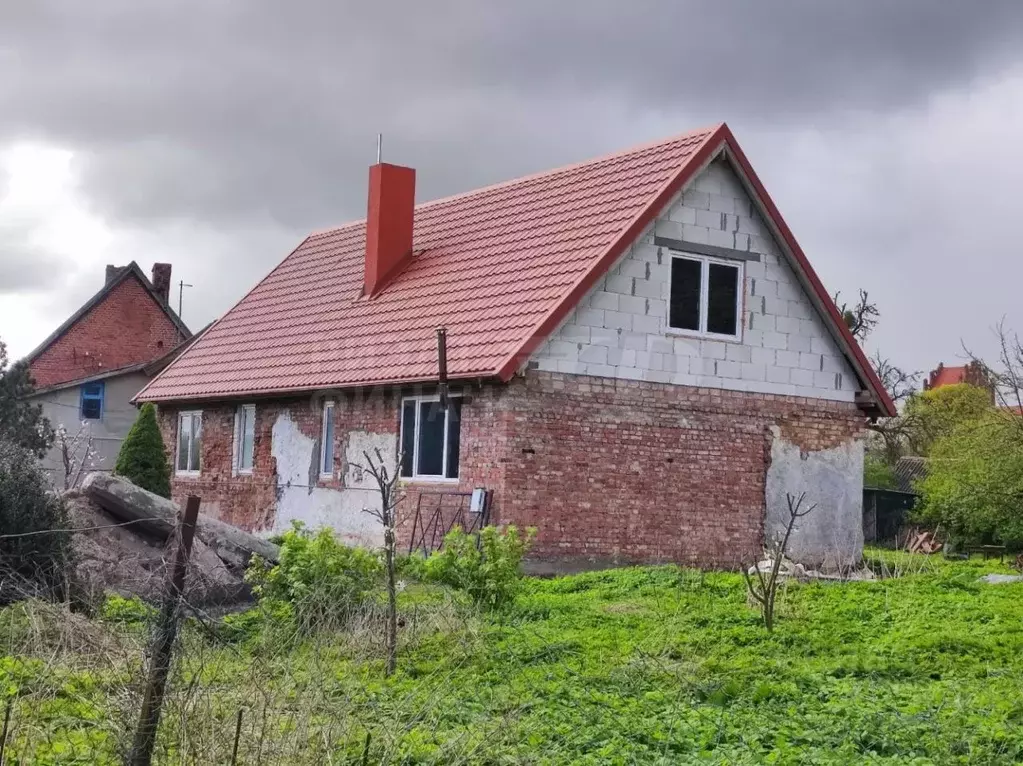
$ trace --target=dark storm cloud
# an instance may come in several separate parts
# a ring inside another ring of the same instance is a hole
[[[174,217],[236,226],[251,218],[268,219],[299,230],[363,215],[365,167],[372,161],[375,132],[385,133],[385,157],[418,166],[422,200],[619,147],[646,136],[639,118],[642,113],[683,115],[679,130],[725,118],[742,125],[826,122],[844,113],[909,105],[937,88],[959,84],[1008,54],[1020,39],[1023,4],[1014,0],[977,3],[891,2],[706,2],[589,0],[582,2],[446,0],[432,3],[230,2],[223,0],[163,3],[110,0],[96,3],[8,3],[0,12],[0,64],[18,76],[0,79],[0,138],[35,136],[76,148],[83,173],[83,192],[103,215],[118,221]]]
[[[449,0],[390,2],[219,0],[52,2],[0,2],[0,147],[23,139],[70,149],[79,183],[73,197],[100,217],[118,242],[92,258],[174,262],[174,277],[196,285],[185,292],[185,319],[196,328],[225,311],[310,231],[364,215],[366,168],[374,159],[375,134],[384,132],[384,159],[417,167],[420,200],[430,199],[727,119],[830,288],[852,293],[862,285],[880,299],[885,317],[877,337],[891,354],[906,354],[910,366],[930,365],[1015,306],[1015,266],[1002,256],[1015,251],[1014,208],[1022,161],[1015,138],[991,125],[1023,126],[1022,85],[984,96],[997,113],[988,114],[973,101],[932,113],[934,99],[952,93],[977,94],[1023,62],[1023,3],[1018,0],[559,0]],[[46,283],[45,262],[30,233],[9,228],[0,238],[0,293],[39,291],[39,327],[21,341],[24,352],[60,323],[99,283],[104,265],[61,252],[76,265],[59,284]],[[1006,274],[995,286],[952,276],[954,258],[970,251],[980,273]],[[958,127],[970,111],[984,114],[968,127]],[[964,135],[983,136],[961,151]]]

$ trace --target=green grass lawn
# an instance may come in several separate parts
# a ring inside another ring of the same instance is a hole
[[[984,571],[1008,571],[994,562],[949,563],[940,559],[873,553],[887,565],[915,573],[874,582],[789,584],[780,600],[776,630],[768,634],[747,602],[741,576],[664,567],[624,569],[529,582],[512,611],[500,617],[471,614],[438,589],[412,585],[402,593],[402,644],[397,675],[384,680],[379,620],[367,618],[347,631],[294,642],[267,630],[225,646],[195,624],[187,626],[161,733],[158,763],[229,763],[238,709],[243,711],[238,763],[605,764],[694,763],[747,764],[1003,764],[1023,762],[1023,586],[977,583]],[[0,695],[14,699],[13,763],[116,763],[138,708],[135,688],[144,630],[137,625],[79,618],[72,628],[48,625],[53,609],[15,606],[0,612],[0,679]]]

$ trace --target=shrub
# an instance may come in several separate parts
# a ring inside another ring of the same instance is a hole
[[[171,498],[170,470],[156,416],[156,409],[152,403],[146,403],[141,409],[137,418],[121,446],[115,466],[115,473],[126,478],[136,485],[165,498]]]
[[[127,598],[114,594],[108,596],[103,603],[100,612],[101,619],[111,622],[127,625],[146,625],[156,617],[156,609],[137,596]]]
[[[53,444],[54,431],[48,419],[44,417],[41,404],[32,402],[30,398],[35,388],[27,363],[23,360],[9,366],[6,345],[0,339],[0,439],[27,451],[41,459]]]
[[[893,467],[880,455],[868,451],[864,458],[864,475],[863,482],[865,487],[888,489],[895,489],[898,485]]]
[[[52,598],[69,597],[69,577],[74,570],[71,539],[66,510],[60,497],[50,490],[43,474],[30,451],[0,439],[0,533],[22,537],[0,537],[0,582],[4,583],[0,595],[0,603],[5,603],[31,595]]]
[[[426,579],[448,585],[463,591],[480,607],[497,610],[504,608],[512,602],[521,585],[521,562],[535,535],[535,529],[529,528],[523,538],[516,526],[509,526],[502,530],[489,526],[482,529],[478,536],[466,534],[457,526],[444,537],[443,549],[432,554],[422,566]]]
[[[270,614],[291,614],[303,632],[310,632],[318,628],[344,623],[367,599],[382,575],[383,567],[378,555],[361,548],[347,546],[337,540],[330,530],[325,528],[313,533],[298,522],[293,522],[293,528],[281,537],[279,563],[271,567],[257,558],[250,566],[246,576],[262,606]]]
[[[936,388],[915,394],[907,401],[904,416],[908,429],[910,441],[917,454],[927,456],[936,441],[951,434],[961,424],[984,418],[994,411],[991,391],[963,383]]]
[[[1020,442],[1019,424],[1011,421],[1012,417],[993,412],[984,418],[965,422],[934,443],[928,463],[928,475],[918,484],[923,497],[918,516],[921,521],[944,526],[955,540],[980,543],[999,542],[1017,548],[1023,546],[1023,446]]]

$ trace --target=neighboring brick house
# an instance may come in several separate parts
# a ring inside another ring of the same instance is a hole
[[[350,541],[378,544],[381,531],[362,510],[377,500],[360,468],[364,452],[378,448],[391,460],[401,453],[407,511],[439,494],[493,490],[492,519],[539,528],[533,557],[562,567],[663,560],[731,566],[755,554],[784,518],[785,493],[803,493],[820,507],[803,521],[793,549],[801,560],[853,559],[862,551],[862,433],[867,417],[894,414],[894,406],[729,130],[724,124],[603,158],[414,207],[414,170],[381,163],[370,169],[368,219],[312,235],[146,388],[137,399],[160,403],[162,429],[175,467],[174,497],[199,493],[206,511],[245,528],[270,532],[297,520],[332,526]],[[447,329],[447,369],[454,395],[446,411],[437,404],[438,360],[435,327]]]
[[[931,390],[945,386],[960,384],[964,383],[987,390],[990,394],[992,404],[995,404],[995,387],[983,365],[976,361],[971,361],[965,365],[945,367],[943,363],[939,363],[938,367],[931,371],[923,385],[924,390]]]
[[[83,429],[92,437],[95,454],[88,464],[95,469],[112,469],[120,444],[137,415],[131,399],[174,357],[192,334],[168,305],[171,274],[170,264],[154,264],[151,281],[134,262],[124,267],[106,266],[105,285],[26,358],[37,389],[32,399],[43,405],[44,413],[54,426],[63,425],[72,436]],[[58,444],[42,462],[50,477],[58,487],[64,477],[63,457]],[[75,458],[84,460],[82,444]]]

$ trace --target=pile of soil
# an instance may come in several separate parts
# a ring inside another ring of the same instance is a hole
[[[77,532],[72,537],[76,560],[76,575],[90,593],[112,592],[127,597],[135,595],[149,602],[159,602],[166,585],[174,544],[174,537],[162,539],[144,532],[139,524],[124,523],[107,512],[86,491],[65,493],[65,500],[72,528],[86,530]],[[194,541],[186,577],[186,602],[199,607],[238,603],[251,599],[251,593],[243,578],[244,571],[234,564],[226,562],[197,536]]]

